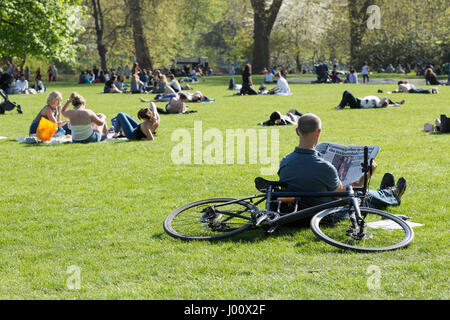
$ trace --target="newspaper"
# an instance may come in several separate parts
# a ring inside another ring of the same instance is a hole
[[[316,146],[316,150],[320,153],[323,158],[333,164],[337,171],[339,177],[342,182],[343,186],[347,186],[359,181],[364,174],[361,165],[364,161],[364,150],[365,146],[350,145],[346,146],[328,142],[324,142]],[[374,159],[380,150],[380,146],[368,146],[368,154],[369,160]]]

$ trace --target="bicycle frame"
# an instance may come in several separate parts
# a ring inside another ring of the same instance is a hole
[[[355,194],[352,187],[348,187],[347,191],[339,192],[290,192],[272,191],[272,187],[269,187],[269,190],[264,194],[251,196],[230,201],[215,205],[212,207],[217,208],[244,201],[250,200],[253,204],[252,217],[255,224],[255,218],[263,214],[275,214],[276,218],[270,220],[263,225],[272,227],[291,223],[312,215],[316,214],[324,210],[344,206],[349,206],[355,208],[355,214],[350,217],[353,226],[358,233],[361,232],[364,221],[361,216],[358,200],[359,196]],[[271,200],[274,198],[282,198],[285,197],[294,198],[297,200],[307,197],[330,197],[334,198],[341,197],[341,199],[334,200],[326,203],[300,210],[289,213],[280,213],[270,210],[270,204],[277,200]],[[266,201],[266,207],[264,211],[259,210],[256,206],[264,201]],[[239,217],[245,219],[251,220],[251,218],[237,214],[229,213],[230,216]],[[254,204],[252,200],[258,198],[262,198]]]

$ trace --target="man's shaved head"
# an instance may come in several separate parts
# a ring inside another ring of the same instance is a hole
[[[305,135],[316,132],[319,129],[321,129],[321,121],[319,117],[314,114],[310,113],[308,113],[304,115],[298,120],[298,130],[301,135]]]

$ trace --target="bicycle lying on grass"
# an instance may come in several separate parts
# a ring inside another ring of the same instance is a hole
[[[215,240],[230,237],[248,230],[259,228],[265,229],[266,234],[272,234],[279,226],[307,218],[311,218],[310,225],[313,232],[317,237],[329,244],[344,249],[348,249],[361,252],[375,252],[393,250],[409,245],[414,240],[414,233],[411,227],[400,217],[375,209],[364,207],[368,186],[368,174],[371,169],[368,159],[368,151],[366,146],[362,170],[364,174],[364,186],[360,188],[347,187],[346,191],[340,192],[283,192],[282,188],[287,185],[277,181],[269,181],[262,178],[255,178],[255,186],[262,194],[237,199],[229,198],[218,198],[201,200],[183,206],[175,210],[164,219],[164,229],[170,236],[185,240]],[[306,197],[331,197],[340,199],[304,209],[301,208],[301,200]],[[379,223],[389,222],[393,227],[387,229],[379,227]],[[256,206],[266,201],[265,209],[261,210]]]

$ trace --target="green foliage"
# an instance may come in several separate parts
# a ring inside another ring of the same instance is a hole
[[[438,65],[445,62],[448,58],[450,36],[448,30],[450,23],[450,11],[447,0],[435,0],[431,1],[409,0],[391,1],[384,0],[378,1],[381,12],[381,29],[366,30],[358,56],[360,63],[367,60],[374,65],[381,64],[385,66],[390,63],[394,64],[419,63],[432,63]]]
[[[81,29],[77,22],[77,16],[80,12],[79,1],[73,0],[39,0],[35,1],[17,0],[0,0],[0,55],[11,57],[19,57],[22,59],[28,55],[50,59],[58,61],[71,61],[75,56],[77,47],[74,44]]]

